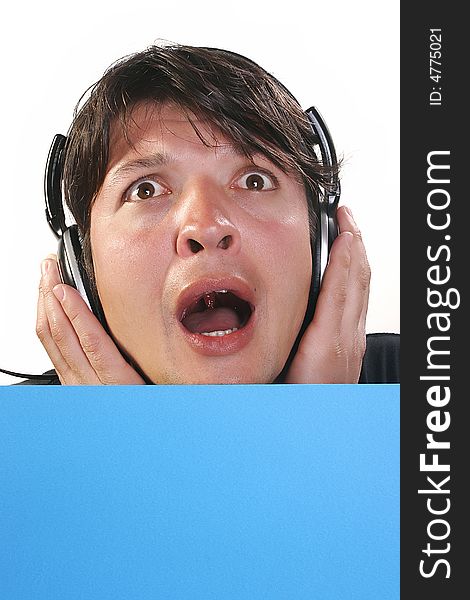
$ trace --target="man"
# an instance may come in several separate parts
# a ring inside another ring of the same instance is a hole
[[[317,228],[313,209],[326,173],[310,149],[314,142],[308,119],[290,93],[274,78],[246,58],[220,50],[182,46],[153,47],[119,61],[106,72],[76,115],[69,133],[65,153],[63,183],[65,197],[83,235],[83,259],[95,296],[104,309],[109,336],[74,289],[61,283],[54,256],[43,261],[38,308],[37,331],[62,384],[216,383],[268,383],[281,380],[287,383],[357,383],[365,349],[365,330],[370,272],[361,236],[348,208],[338,209],[340,234],[334,242],[312,322],[305,321],[311,291],[313,242]]]

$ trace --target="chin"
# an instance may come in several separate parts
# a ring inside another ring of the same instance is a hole
[[[196,372],[177,373],[156,374],[148,378],[155,384],[172,385],[209,385],[242,384],[248,385],[253,384],[270,384],[275,380],[282,367],[275,372],[250,372],[245,369],[201,369]]]
[[[289,343],[278,343],[277,352],[272,350],[276,345],[272,339],[269,344],[263,343],[248,344],[240,351],[229,354],[222,354],[218,348],[219,354],[201,354],[198,348],[194,349],[184,344],[180,344],[173,346],[162,343],[147,346],[147,353],[143,356],[134,356],[136,365],[149,381],[157,385],[182,385],[269,384],[273,383],[283,368],[289,355],[290,347]],[[162,355],[156,349],[166,347],[164,354],[166,360],[162,361]],[[214,338],[219,341],[224,338]]]

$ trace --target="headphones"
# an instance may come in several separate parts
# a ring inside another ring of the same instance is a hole
[[[67,227],[66,223],[62,193],[62,171],[66,140],[65,136],[58,134],[54,137],[48,156],[45,175],[45,189],[46,217],[50,227],[58,240],[57,260],[61,281],[77,289],[85,302],[109,333],[105,317],[99,298],[94,293],[82,261],[82,237],[76,224]],[[312,318],[332,243],[338,234],[336,212],[340,197],[340,183],[335,170],[330,169],[330,179],[322,190],[318,203],[318,219],[315,243],[312,253],[313,269],[309,303],[306,318],[306,325]],[[305,111],[313,132],[318,141],[321,163],[327,167],[333,167],[336,163],[336,153],[331,136],[323,118],[314,106]]]

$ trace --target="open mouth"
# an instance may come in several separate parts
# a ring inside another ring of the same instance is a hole
[[[216,291],[208,291],[203,293],[187,306],[183,310],[180,321],[185,328],[192,333],[210,337],[223,337],[238,331],[246,326],[254,310],[251,304],[230,290],[221,289]]]

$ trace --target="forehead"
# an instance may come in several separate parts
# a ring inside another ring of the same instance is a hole
[[[230,140],[218,130],[216,126],[207,119],[202,118],[190,113],[186,113],[179,107],[172,105],[160,105],[156,103],[146,102],[135,106],[125,124],[115,121],[111,126],[110,134],[108,171],[112,170],[118,163],[128,156],[146,152],[156,146],[162,151],[168,146],[178,151],[193,152],[201,151],[209,146],[219,152],[242,154]]]

